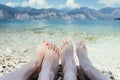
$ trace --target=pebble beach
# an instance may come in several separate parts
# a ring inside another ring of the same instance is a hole
[[[93,65],[107,76],[111,77],[111,80],[120,80],[120,40],[120,32],[118,31],[113,32],[109,31],[95,32],[86,32],[81,30],[81,31],[78,30],[74,31],[74,28],[69,27],[65,29],[56,29],[50,30],[52,29],[47,27],[44,27],[40,28],[35,28],[18,31],[9,31],[9,29],[0,28],[0,76],[1,76],[21,67],[31,59],[34,54],[35,56],[35,51],[38,44],[43,40],[44,40],[55,43],[58,46],[62,45],[61,44],[62,39],[67,38],[68,38],[71,40],[74,47],[74,57],[76,64],[77,67],[79,64],[76,54],[76,42],[80,40],[83,40],[85,43],[87,47],[88,51],[88,56],[92,62]],[[10,26],[12,26],[11,24]],[[16,26],[15,24],[14,26]],[[36,24],[35,26],[37,26]],[[59,71],[59,67],[58,70]],[[59,74],[59,72],[57,73]],[[58,80],[60,80],[59,78]]]

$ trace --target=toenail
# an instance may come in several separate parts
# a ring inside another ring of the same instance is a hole
[[[46,46],[50,45],[48,44],[50,43],[46,43]]]
[[[68,44],[68,42],[65,43]]]

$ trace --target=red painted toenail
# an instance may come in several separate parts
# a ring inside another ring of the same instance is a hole
[[[50,45],[48,44],[50,43],[46,43],[46,46]]]

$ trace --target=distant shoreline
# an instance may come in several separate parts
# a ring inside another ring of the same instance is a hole
[[[49,19],[56,19],[71,20],[84,20],[88,19],[93,20],[114,20],[114,18],[118,17],[119,19],[120,15],[120,14],[116,14],[119,13],[120,13],[120,8],[117,8],[107,7],[97,10],[90,8],[86,7],[82,7],[69,10],[67,9],[57,9],[53,8],[43,9],[38,9],[27,7],[11,7],[4,5],[0,4],[0,20],[12,20],[10,19],[19,20],[32,20],[36,19],[34,20]]]
[[[120,18],[114,18],[114,20],[120,20]]]

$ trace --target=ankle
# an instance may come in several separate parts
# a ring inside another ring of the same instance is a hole
[[[69,69],[71,68],[64,70],[64,80],[78,80],[76,78],[78,77],[76,76],[77,74],[77,69],[73,68]]]
[[[65,65],[63,68],[65,72],[69,71],[76,72],[77,71],[76,66],[72,64],[73,65]]]
[[[86,68],[87,69],[93,66],[91,62],[89,61],[81,61],[80,64],[81,68]]]
[[[49,79],[53,80],[53,79],[55,75],[54,71],[50,69],[42,69],[40,73],[39,74],[39,79],[37,80],[49,80]]]

